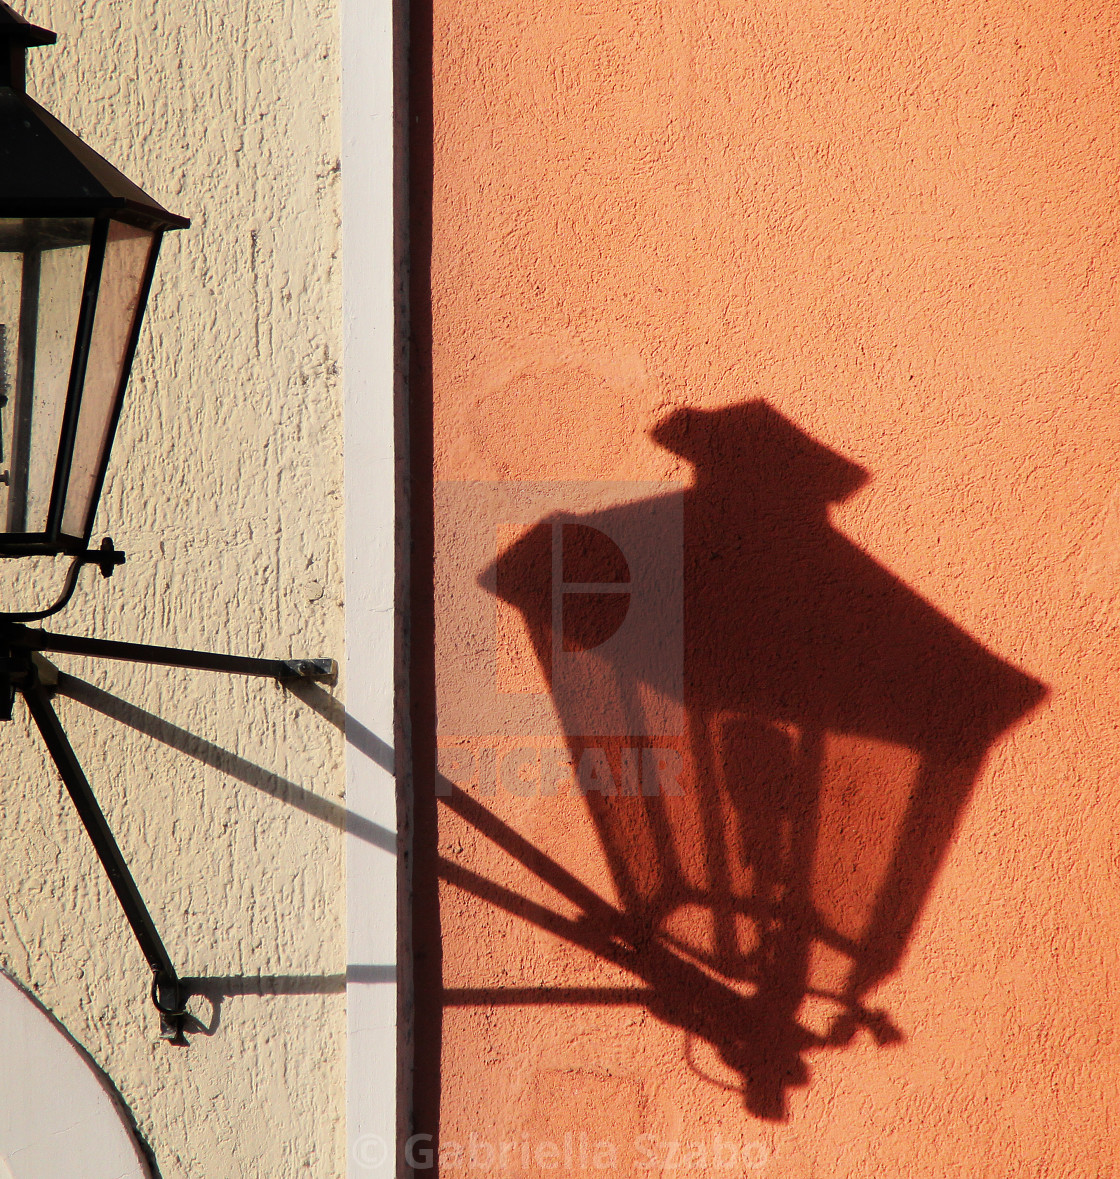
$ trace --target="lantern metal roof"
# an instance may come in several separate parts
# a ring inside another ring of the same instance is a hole
[[[9,40],[28,47],[54,44],[57,40],[57,36],[53,31],[33,24],[6,3],[0,0],[0,25],[6,28],[6,36]]]
[[[24,92],[24,52],[29,47],[53,44],[57,38],[52,31],[32,24],[0,0],[0,217],[45,216],[113,216],[151,229],[187,228],[189,219],[170,212],[81,140]]]

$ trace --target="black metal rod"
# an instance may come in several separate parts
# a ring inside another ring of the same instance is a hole
[[[0,622],[17,623],[38,621],[59,613],[70,601],[76,589],[80,570],[86,562],[83,554],[76,554],[73,560],[59,596],[52,605],[38,610],[6,613],[0,616]]]
[[[15,626],[12,639],[13,645],[30,650],[88,655],[120,660],[288,680],[305,679],[330,682],[338,674],[334,660],[282,660],[253,658],[151,645],[56,634]]]
[[[38,334],[38,321],[41,275],[41,252],[28,245],[23,257],[20,315],[17,348],[15,402],[13,409],[13,433],[10,465],[7,531],[15,533],[26,530],[27,522],[30,476],[30,456]]]
[[[88,257],[77,331],[54,471],[46,533],[53,539],[58,538],[62,528],[69,482],[80,417],[83,390],[92,340],[100,285],[105,260],[109,218],[98,218],[94,223]]]
[[[177,995],[182,989],[177,973],[96,798],[42,685],[34,678],[22,688],[32,716],[45,742],[119,901],[130,926],[156,980]]]

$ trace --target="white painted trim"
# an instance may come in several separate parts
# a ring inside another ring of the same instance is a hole
[[[348,1020],[347,1053],[347,1175],[354,1179],[394,1175],[397,1114],[397,949],[395,836],[397,817],[392,751],[394,716],[395,455],[394,450],[395,325],[394,126],[394,37],[392,0],[342,0],[342,197],[343,241],[346,593],[347,807],[353,817],[347,839]]]

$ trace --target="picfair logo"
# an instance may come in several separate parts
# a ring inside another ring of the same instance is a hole
[[[683,734],[682,498],[680,485],[642,482],[552,482],[544,483],[443,483],[436,487],[436,687],[439,736],[659,737]]]

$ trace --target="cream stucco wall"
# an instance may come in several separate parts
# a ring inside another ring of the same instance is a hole
[[[342,542],[339,26],[334,0],[253,0],[221,7],[178,0],[28,0],[19,10],[60,33],[59,46],[30,53],[29,92],[170,208],[193,218],[193,228],[167,238],[94,536],[113,535],[129,562],[109,584],[90,574],[54,630],[254,654],[343,657]],[[60,667],[108,695],[59,696],[56,704],[182,974],[225,980],[218,1030],[178,1050],[157,1041],[144,962],[24,709],[3,730],[0,964],[37,994],[117,1084],[165,1176],[334,1176],[343,1170],[345,995],[341,706],[322,689],[295,695],[270,683],[58,657]],[[220,1011],[200,998],[191,1007],[206,1024]]]

